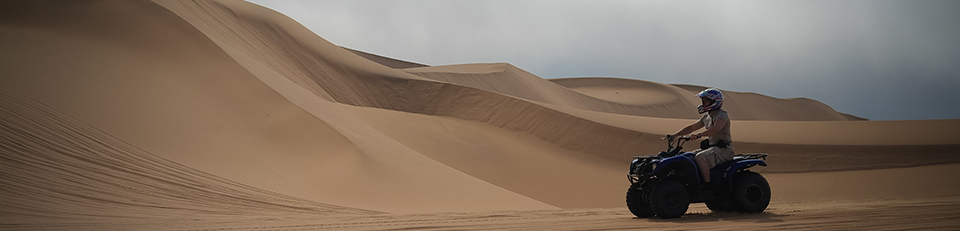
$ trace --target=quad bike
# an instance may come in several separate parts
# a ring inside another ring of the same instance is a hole
[[[690,203],[704,202],[710,210],[717,212],[724,211],[734,211],[744,213],[760,213],[765,210],[771,197],[771,191],[768,183],[762,175],[746,169],[758,165],[766,166],[766,154],[738,154],[730,161],[717,165],[711,169],[711,185],[702,183],[694,152],[682,152],[682,145],[691,139],[689,136],[676,137],[668,136],[660,139],[667,140],[668,150],[662,151],[656,156],[635,156],[630,168],[628,176],[631,185],[627,192],[626,200],[629,210],[638,217],[644,218],[656,216],[664,219],[681,217],[687,210]]]

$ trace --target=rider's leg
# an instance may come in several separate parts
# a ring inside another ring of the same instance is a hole
[[[708,160],[708,156],[717,154],[713,152],[715,148],[712,147],[705,150],[698,152],[695,157],[695,160],[698,166],[699,172],[700,170],[701,179],[703,179],[703,182],[710,183],[710,172],[711,166]]]

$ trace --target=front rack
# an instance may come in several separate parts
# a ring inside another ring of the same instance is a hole
[[[634,159],[654,159],[659,158],[661,157],[655,156],[633,156]]]

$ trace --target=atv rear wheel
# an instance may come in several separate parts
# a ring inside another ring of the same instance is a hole
[[[647,218],[652,217],[655,215],[649,204],[643,199],[644,192],[633,187],[627,190],[626,200],[628,208],[636,217],[643,218]]]
[[[734,180],[734,190],[730,197],[736,211],[744,213],[758,213],[763,212],[768,205],[771,198],[770,186],[763,176],[757,173],[749,171],[744,171],[736,174]]]
[[[658,182],[654,185],[650,193],[650,200],[651,208],[658,217],[665,219],[681,217],[687,210],[689,205],[689,196],[687,191],[683,184],[675,180],[669,179]]]

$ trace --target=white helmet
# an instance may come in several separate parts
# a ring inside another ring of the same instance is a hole
[[[710,88],[705,90],[704,90],[697,94],[696,97],[705,98],[709,99],[713,101],[713,103],[707,106],[702,105],[698,106],[698,113],[702,113],[722,108],[723,98],[722,93],[719,89]]]

